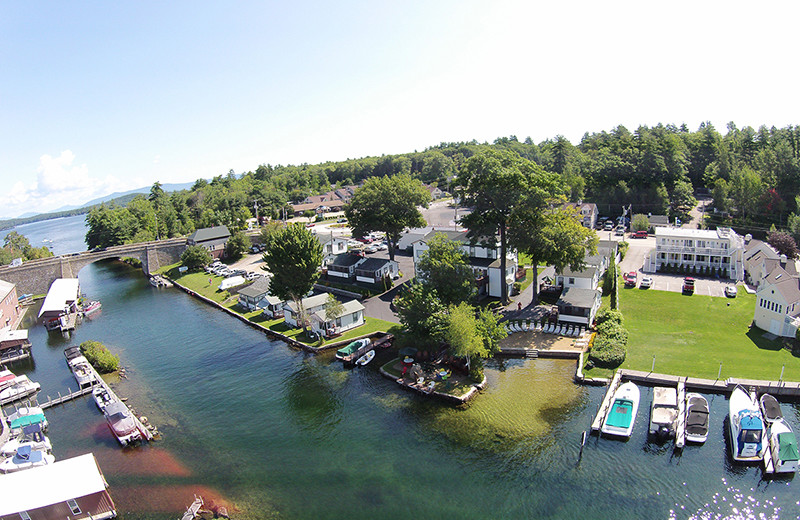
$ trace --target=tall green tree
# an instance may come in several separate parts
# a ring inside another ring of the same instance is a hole
[[[263,259],[273,276],[270,283],[270,292],[285,301],[290,300],[294,301],[298,309],[304,333],[308,328],[304,318],[305,310],[302,304],[303,297],[310,292],[320,275],[319,271],[323,257],[321,244],[316,238],[303,224],[295,223],[276,232],[266,245],[266,250],[263,255]]]
[[[430,195],[421,182],[406,174],[399,174],[388,177],[373,177],[367,180],[362,187],[356,190],[350,203],[345,210],[346,217],[353,229],[354,236],[362,236],[370,232],[385,232],[388,242],[390,259],[394,261],[395,247],[401,234],[406,227],[421,227],[425,225],[425,221],[417,206],[427,207],[430,200]]]
[[[442,302],[446,305],[458,304],[473,299],[476,293],[475,276],[469,264],[467,255],[461,248],[461,243],[450,240],[444,233],[437,233],[428,243],[429,249],[423,253],[417,265],[416,274],[420,282],[437,293]]]
[[[405,334],[415,345],[434,346],[444,340],[443,332],[446,324],[447,308],[440,300],[437,293],[415,280],[408,284],[406,290],[395,299],[395,305]]]
[[[228,257],[234,260],[241,258],[250,247],[251,243],[250,239],[243,231],[235,231],[229,238],[225,248]]]
[[[679,218],[682,220],[688,220],[690,210],[698,203],[693,194],[692,184],[688,180],[682,179],[675,182],[670,199],[670,216]]]
[[[547,177],[544,171],[537,165],[513,152],[490,150],[468,158],[461,169],[456,180],[457,193],[461,198],[461,205],[472,209],[471,213],[461,218],[461,223],[468,228],[470,237],[475,240],[483,239],[495,245],[499,236],[501,272],[506,274],[508,247],[508,227],[515,211],[536,199],[543,199],[534,177]],[[507,283],[502,283],[501,299],[504,304],[509,302]],[[554,173],[549,179],[557,179]]]
[[[209,251],[201,246],[195,245],[193,246],[188,246],[181,255],[181,259],[182,265],[187,267],[190,269],[195,269],[203,267],[211,263],[213,258]]]
[[[531,205],[516,212],[510,226],[510,233],[513,242],[519,250],[528,254],[531,258],[534,270],[539,265],[553,265],[558,273],[568,266],[575,271],[584,267],[584,259],[587,253],[596,255],[598,239],[594,231],[583,226],[575,209],[559,205],[544,208]],[[538,303],[538,279],[533,285],[532,303]]]

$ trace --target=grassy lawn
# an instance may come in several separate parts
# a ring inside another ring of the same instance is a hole
[[[781,340],[770,341],[762,337],[764,331],[749,328],[753,315],[756,296],[742,291],[736,299],[694,295],[688,296],[672,292],[632,289],[620,289],[620,301],[629,335],[628,355],[621,368],[650,371],[655,357],[655,372],[677,375],[716,379],[722,361],[721,380],[730,377],[770,380],[778,380],[785,364],[784,380],[800,381],[800,360],[784,348]],[[589,377],[606,377],[612,372],[595,369],[586,372]]]

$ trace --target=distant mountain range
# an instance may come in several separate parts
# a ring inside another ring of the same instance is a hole
[[[98,198],[89,201],[81,205],[69,205],[61,207],[52,211],[54,213],[73,210],[96,205],[130,195],[141,194],[149,194],[152,186],[148,186],[124,192],[117,192]],[[191,188],[195,182],[188,183],[170,184],[162,184],[161,187],[166,192],[178,191]],[[17,218],[24,218],[37,215],[36,213],[27,213]]]

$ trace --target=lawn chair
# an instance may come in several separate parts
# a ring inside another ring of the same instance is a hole
[[[528,332],[530,330],[528,324],[527,320],[524,320],[522,323],[522,329],[524,332]]]
[[[542,325],[540,322],[536,322],[535,327],[535,331],[537,332],[541,332],[542,330]]]
[[[516,332],[522,332],[523,329],[522,328],[520,322],[515,322],[514,326],[516,330]]]
[[[514,332],[511,327],[509,322],[505,324],[505,329],[509,335],[513,333]]]
[[[561,325],[558,330],[558,335],[564,335],[564,334],[566,330],[566,325]]]
[[[550,323],[548,323],[544,326],[543,331],[543,332],[548,333],[548,334],[552,332],[552,324]]]
[[[573,332],[574,326],[569,324],[566,334],[568,337],[572,337],[573,336]]]

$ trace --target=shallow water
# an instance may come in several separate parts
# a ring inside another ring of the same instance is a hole
[[[533,518],[556,519],[587,518],[796,518],[800,508],[796,481],[762,481],[759,468],[731,465],[723,432],[728,403],[723,396],[708,396],[712,414],[711,435],[704,446],[689,446],[677,455],[670,446],[649,442],[645,433],[652,391],[644,387],[634,433],[628,442],[590,436],[579,460],[579,442],[602,398],[604,389],[572,384],[573,360],[497,360],[487,364],[488,388],[467,408],[453,408],[398,389],[395,383],[378,375],[381,357],[365,368],[345,369],[328,354],[315,357],[287,347],[174,289],[153,289],[139,271],[112,261],[85,267],[80,274],[82,291],[103,303],[101,313],[81,324],[70,339],[47,334],[41,325],[31,328],[34,361],[15,368],[43,384],[42,396],[76,386],[63,358],[62,348],[89,339],[102,341],[121,357],[129,377],[115,384],[123,396],[163,431],[164,440],[132,449],[119,449],[91,399],[87,398],[49,410],[50,434],[57,459],[94,451],[109,483],[122,519],[176,519],[195,493],[230,505],[233,518]],[[796,431],[800,425],[797,406],[782,405]]]

